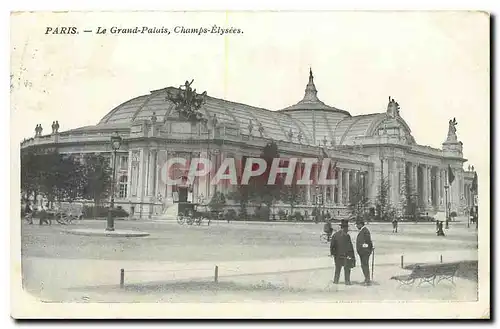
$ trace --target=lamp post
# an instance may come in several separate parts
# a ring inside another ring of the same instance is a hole
[[[111,183],[111,198],[109,207],[108,211],[107,224],[106,231],[114,231],[114,220],[112,216],[112,210],[114,206],[115,173],[116,169],[116,155],[117,151],[120,147],[122,139],[116,131],[111,137],[111,146],[113,150],[113,163]]]

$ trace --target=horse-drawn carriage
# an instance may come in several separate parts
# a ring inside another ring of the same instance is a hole
[[[189,225],[200,225],[206,219],[209,226],[210,224],[210,218],[205,216],[199,209],[200,208],[207,207],[196,203],[184,202],[178,202],[178,209],[177,222],[181,225],[185,223]]]
[[[72,224],[76,220],[80,220],[83,216],[83,205],[79,204],[65,203],[61,203],[56,209],[51,211],[55,219],[59,224],[63,225]]]

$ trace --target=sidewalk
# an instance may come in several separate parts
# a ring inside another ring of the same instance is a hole
[[[150,282],[160,281],[165,282],[171,281],[204,279],[213,280],[217,265],[219,278],[250,275],[250,276],[269,274],[278,277],[286,273],[301,271],[332,268],[332,259],[326,255],[324,257],[308,258],[295,258],[241,261],[211,262],[164,262],[130,261],[71,259],[62,259],[27,257],[23,259],[23,271],[29,290],[45,295],[44,291],[51,294],[54,290],[73,290],[86,287],[111,286],[118,287],[120,280],[120,271],[123,267],[125,274],[125,284],[146,284]],[[408,253],[404,255],[404,265],[423,262],[439,262],[441,253],[445,262],[464,260],[477,260],[477,250],[454,250],[443,252],[436,252]],[[375,255],[375,268],[386,266],[400,267],[401,254]]]
[[[456,290],[452,286],[440,285],[435,289],[424,288],[411,292],[400,291],[396,281],[389,279],[395,275],[409,273],[400,267],[400,254],[375,256],[375,285],[369,288],[356,285],[362,278],[359,262],[351,274],[355,286],[331,285],[333,262],[330,257],[274,259],[253,261],[201,262],[182,263],[178,262],[109,261],[97,260],[29,258],[23,261],[24,281],[28,292],[46,301],[80,301],[84,300],[125,302],[154,301],[177,301],[206,302],[240,300],[276,300],[278,295],[284,299],[300,300],[311,298],[317,300],[389,300],[458,299],[472,299],[476,288],[476,283],[461,278]],[[404,254],[404,266],[420,262],[439,262],[441,253],[426,252]],[[443,251],[443,262],[477,259],[477,252],[470,250]],[[126,289],[119,289],[121,268],[125,270],[124,282]],[[218,265],[218,284],[214,283],[215,265]],[[328,292],[337,294],[331,296]]]

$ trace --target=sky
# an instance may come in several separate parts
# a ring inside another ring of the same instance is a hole
[[[193,87],[214,97],[274,110],[285,108],[302,99],[311,66],[319,98],[328,105],[349,111],[353,115],[386,111],[388,96],[394,97],[401,107],[400,114],[410,127],[418,144],[440,148],[447,137],[449,119],[457,119],[457,135],[464,145],[464,157],[480,171],[489,172],[490,109],[489,16],[476,12],[206,12],[83,13],[19,13],[11,16],[11,84],[12,140],[17,141],[33,136],[36,124],[42,124],[45,133],[50,132],[51,122],[58,119],[61,131],[87,125],[93,125],[116,106],[130,99],[167,86],[178,86],[186,80],[194,79]],[[81,33],[77,35],[59,35],[45,34],[47,27],[77,26],[78,30],[103,28],[144,26],[173,29],[176,25],[187,28],[210,27],[214,26],[240,28],[244,33],[231,35],[184,35],[178,34],[128,35]]]

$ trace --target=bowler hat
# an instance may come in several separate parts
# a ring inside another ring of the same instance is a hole
[[[346,220],[341,220],[340,225],[341,228],[348,227],[348,221]]]

